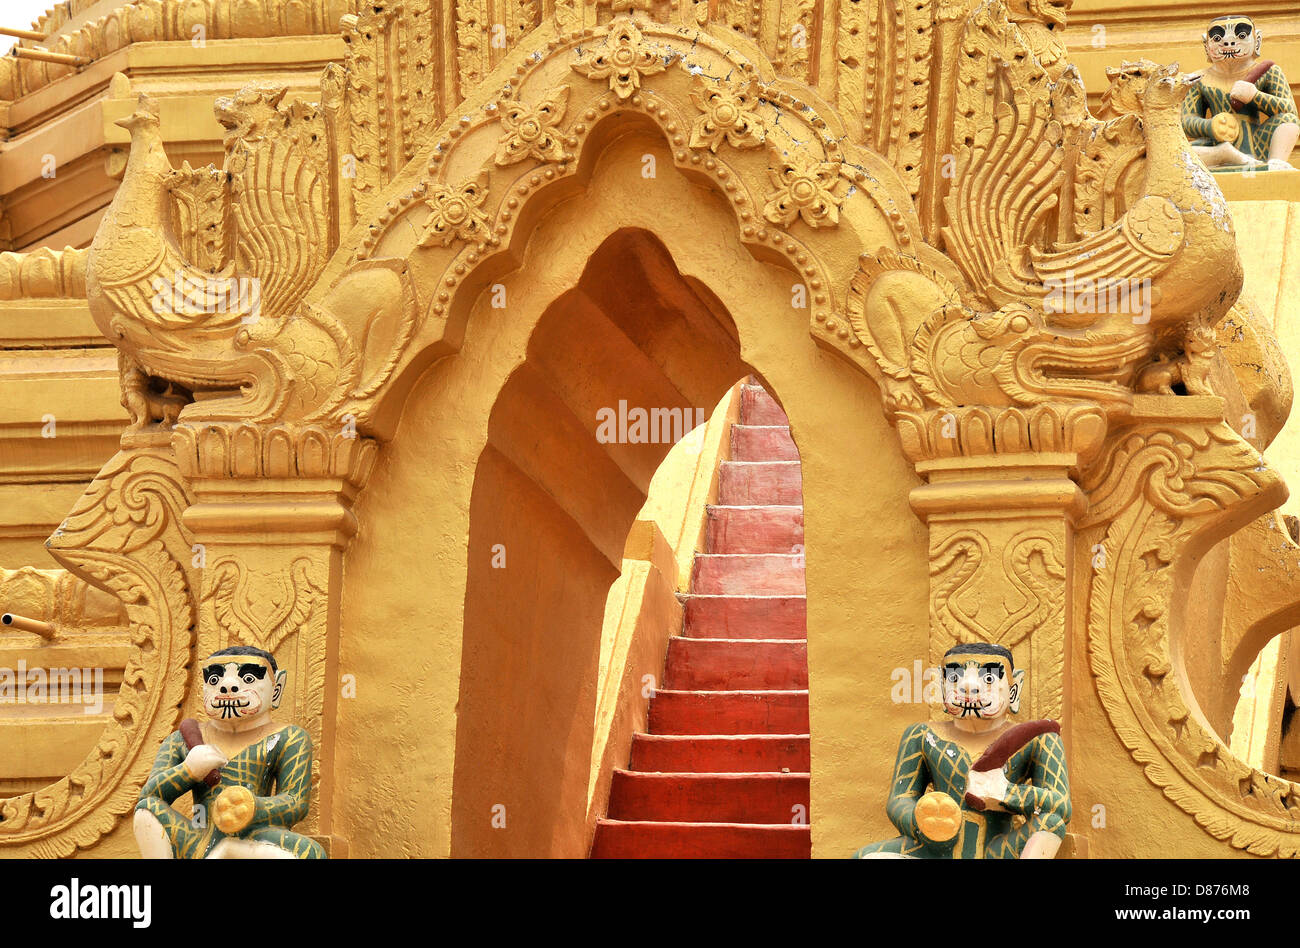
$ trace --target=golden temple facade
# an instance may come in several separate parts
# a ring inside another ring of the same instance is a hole
[[[0,856],[134,856],[130,815],[160,742],[198,708],[196,659],[233,644],[267,648],[290,673],[284,711],[315,743],[312,808],[300,828],[338,856],[586,856],[619,801],[677,637],[705,585],[700,560],[741,453],[732,426],[789,428],[798,468],[798,570],[806,634],[805,696],[806,804],[790,821],[812,856],[838,858],[892,832],[883,807],[899,732],[929,710],[891,697],[900,672],[932,665],[955,642],[1000,642],[1026,670],[1030,716],[1061,721],[1075,813],[1061,857],[1291,857],[1300,852],[1300,638],[1300,531],[1286,487],[1300,478],[1300,420],[1288,420],[1300,333],[1300,170],[1211,175],[1186,146],[1177,109],[1217,4],[1140,0],[64,0],[33,27],[65,62],[8,55],[0,68],[0,611],[36,620],[37,630],[0,629],[0,667],[83,670],[103,700],[0,701]],[[1051,287],[1081,278],[1131,281],[1142,313],[1051,309]],[[1290,0],[1257,0],[1265,54],[1300,84],[1300,14]],[[628,438],[624,404],[694,412],[686,437]]]

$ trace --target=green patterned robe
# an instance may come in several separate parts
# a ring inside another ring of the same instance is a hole
[[[1048,733],[1037,736],[1012,756],[1005,767],[1010,787],[1003,805],[1008,812],[971,810],[964,801],[969,770],[974,761],[963,747],[940,736],[928,723],[917,723],[906,730],[900,743],[887,810],[891,821],[903,835],[890,840],[867,845],[856,853],[856,858],[876,853],[891,853],[922,858],[1017,858],[1030,836],[1040,829],[1064,838],[1071,812],[1068,773],[1060,734]],[[956,837],[944,844],[927,840],[916,825],[914,813],[917,802],[932,787],[951,796],[962,808],[962,825]],[[1026,817],[1019,828],[1012,827],[1015,813]]]
[[[1295,100],[1290,86],[1281,68],[1274,63],[1256,84],[1258,91],[1254,99],[1236,113],[1241,120],[1241,132],[1232,144],[1240,151],[1264,161],[1268,159],[1272,139],[1278,127],[1286,123],[1300,124]],[[1233,104],[1228,92],[1204,82],[1196,82],[1189,91],[1182,105],[1181,121],[1185,132],[1194,145],[1218,145],[1211,130],[1211,118],[1219,113],[1233,111]]]
[[[291,827],[306,816],[310,801],[312,746],[309,734],[301,727],[289,725],[238,752],[221,769],[219,782],[213,787],[193,780],[183,763],[189,751],[179,731],[173,732],[161,745],[149,777],[141,791],[137,809],[147,810],[160,820],[178,858],[204,858],[225,836],[211,820],[212,804],[226,787],[245,786],[255,797],[254,817],[237,838],[271,843],[301,858],[325,858],[324,848],[316,841],[291,831]],[[169,804],[192,790],[195,807],[203,806],[207,824],[199,827]]]

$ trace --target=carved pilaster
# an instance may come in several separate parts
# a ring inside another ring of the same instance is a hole
[[[270,650],[289,677],[280,714],[308,730],[314,746],[312,806],[301,828],[314,836],[331,836],[333,783],[333,735],[339,689],[337,672],[343,550],[358,527],[350,508],[373,464],[378,444],[349,430],[331,432],[317,426],[177,425],[172,438],[179,465],[196,497],[182,518],[195,540],[194,559],[201,575],[197,654],[203,656],[227,646],[245,644]],[[190,698],[195,712],[199,698],[196,690]]]
[[[1017,666],[1028,669],[1027,704],[1021,708],[1026,717],[1058,719],[1068,726],[1069,645],[1072,629],[1067,604],[1076,522],[1087,508],[1086,498],[1071,476],[1097,452],[1107,428],[1101,410],[1089,406],[1043,405],[1032,409],[973,407],[898,414],[898,426],[906,451],[928,483],[912,490],[910,504],[930,529],[930,664],[937,665],[948,648],[960,642],[992,642],[1011,648]]]

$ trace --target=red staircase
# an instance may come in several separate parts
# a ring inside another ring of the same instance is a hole
[[[650,700],[648,732],[634,735],[629,769],[614,771],[607,817],[597,822],[592,858],[809,858],[809,721],[801,473],[786,416],[765,389],[751,383],[743,387],[739,422],[731,430],[732,459],[721,466],[718,505],[709,508],[705,551],[696,555],[682,634],[670,640],[662,689]]]

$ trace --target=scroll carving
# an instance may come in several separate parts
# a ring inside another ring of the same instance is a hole
[[[62,858],[94,843],[134,807],[140,788],[149,772],[153,748],[174,729],[186,690],[194,630],[196,577],[191,564],[191,540],[179,517],[190,502],[189,488],[164,450],[125,450],[107,463],[48,543],[52,555],[74,575],[117,596],[125,610],[132,648],[108,725],[88,757],[67,776],[43,789],[0,801],[0,853]]]
[[[1300,853],[1300,792],[1294,784],[1254,769],[1233,756],[1177,682],[1176,628],[1180,610],[1178,578],[1194,548],[1234,518],[1278,503],[1283,484],[1255,451],[1226,427],[1163,423],[1143,426],[1117,441],[1089,486],[1096,501],[1091,521],[1104,523],[1108,568],[1097,572],[1089,605],[1089,657],[1102,703],[1117,734],[1152,783],[1213,836],[1256,855],[1294,857]]]

